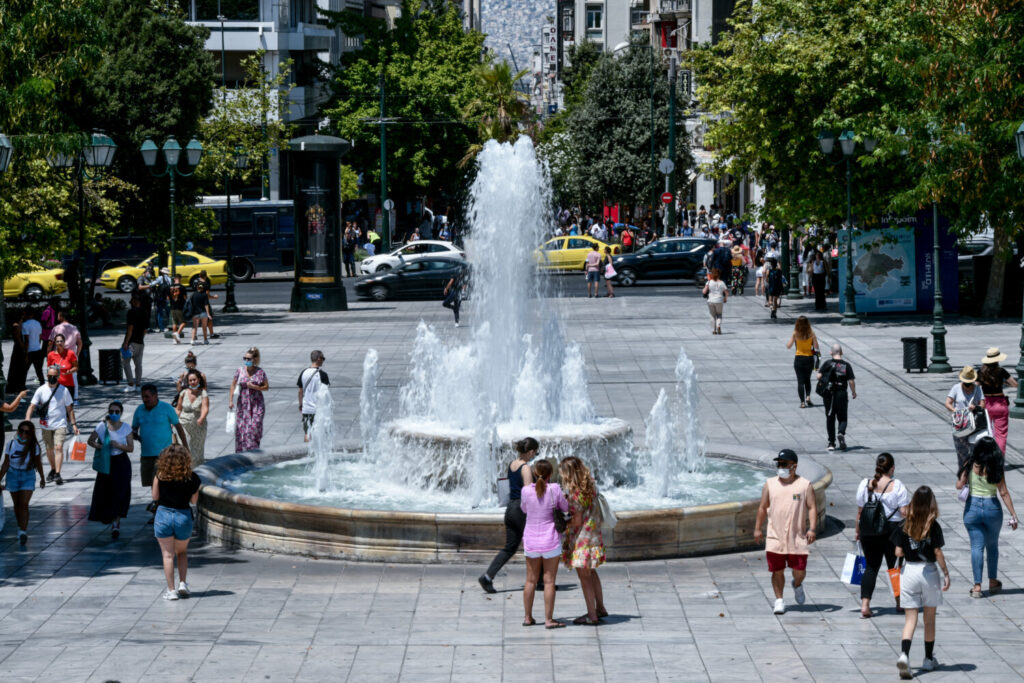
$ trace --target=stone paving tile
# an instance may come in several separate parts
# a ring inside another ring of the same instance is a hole
[[[940,609],[936,652],[944,666],[926,680],[1012,680],[1024,673],[1024,609],[1024,535],[1002,534],[1000,574],[1007,588],[1002,596],[971,601],[969,545],[952,487],[955,463],[942,402],[955,377],[902,373],[900,336],[928,336],[929,319],[875,321],[855,328],[841,327],[835,315],[813,317],[821,343],[842,342],[857,372],[859,399],[851,406],[850,452],[826,455],[822,407],[799,410],[793,385],[792,356],[785,348],[794,315],[810,311],[810,302],[787,302],[777,323],[750,296],[729,301],[724,336],[707,335],[704,301],[684,285],[678,298],[631,297],[603,303],[568,298],[555,303],[585,355],[595,405],[628,421],[640,440],[651,404],[673,370],[681,342],[698,369],[702,423],[713,442],[759,443],[769,450],[788,445],[832,468],[836,483],[828,490],[830,533],[813,546],[807,586],[808,604],[779,618],[771,614],[771,588],[761,552],[607,565],[600,570],[611,617],[602,628],[522,629],[522,563],[512,562],[495,583],[507,592],[485,597],[474,582],[481,566],[368,565],[259,554],[192,543],[189,579],[194,598],[173,603],[162,602],[160,556],[142,510],[149,493],[137,485],[120,541],[111,541],[108,530],[85,521],[94,476],[86,464],[66,463],[66,485],[35,492],[27,547],[18,546],[9,509],[0,542],[0,681],[266,680],[441,681],[555,680],[622,681],[875,680],[892,676],[902,622],[882,581],[873,602],[879,614],[869,622],[857,619],[858,590],[837,581],[844,555],[852,547],[855,487],[883,448],[896,454],[898,475],[910,486],[926,483],[937,490],[954,584]],[[398,303],[382,313],[363,303],[316,322],[263,306],[222,327],[223,341],[195,350],[211,381],[210,457],[230,451],[232,443],[222,429],[229,372],[241,348],[255,341],[261,348],[271,383],[265,445],[298,443],[302,427],[294,417],[294,378],[305,364],[306,349],[295,349],[294,337],[329,351],[339,436],[358,438],[358,397],[362,352],[371,345],[381,352],[383,405],[392,405],[407,373],[415,325],[421,318],[451,338],[450,315],[434,303]],[[946,342],[953,364],[976,363],[989,345],[1016,352],[1021,330],[1016,320],[982,326],[952,317]],[[154,338],[147,346],[146,373],[165,391],[179,372],[186,349]],[[562,571],[555,616],[569,619],[584,611],[576,577]],[[86,389],[78,414],[85,425],[97,421],[107,400],[123,397],[117,386]],[[1011,422],[1009,461],[1024,464],[1016,444],[1024,443],[1024,422]],[[1024,474],[1016,468],[1007,475],[1011,492],[1024,491]],[[117,344],[115,331],[95,335],[100,349]],[[643,355],[624,359],[619,348],[645,348]],[[912,650],[912,664],[923,655],[920,632]],[[289,321],[287,326],[265,325],[270,318]]]

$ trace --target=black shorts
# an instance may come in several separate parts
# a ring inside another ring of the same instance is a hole
[[[158,458],[154,457],[142,457],[140,460],[140,469],[141,483],[143,487],[151,487],[156,473],[156,467]]]
[[[302,414],[302,423],[304,434],[308,432],[310,428],[311,428],[315,418],[315,414]]]

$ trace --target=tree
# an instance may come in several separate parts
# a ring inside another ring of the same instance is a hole
[[[462,121],[461,113],[480,93],[474,70],[480,62],[484,36],[476,31],[464,31],[457,5],[443,0],[402,0],[401,15],[390,29],[386,21],[346,12],[328,14],[347,35],[363,35],[362,49],[345,56],[334,76],[332,99],[325,109],[337,134],[354,143],[346,161],[364,173],[370,185],[379,186],[380,127],[374,123],[380,113],[379,106],[381,75],[385,91],[385,116],[395,120],[387,125],[387,159],[390,194],[396,198],[455,192],[463,177],[456,165],[472,141],[473,129]]]
[[[465,108],[463,115],[466,120],[476,122],[478,140],[468,147],[465,155],[459,162],[460,167],[467,165],[482,149],[485,142],[492,139],[502,142],[514,142],[533,118],[528,97],[515,86],[530,72],[524,69],[514,75],[508,62],[479,64],[473,72],[480,92]]]

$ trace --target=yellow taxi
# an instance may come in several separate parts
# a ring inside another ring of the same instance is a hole
[[[16,274],[4,281],[3,292],[5,298],[12,299],[24,296],[25,298],[35,301],[41,300],[45,297],[59,295],[67,290],[67,283],[63,280],[64,270],[59,268],[51,269],[46,269],[37,266],[32,271]]]
[[[193,287],[197,284],[200,271],[205,270],[213,285],[224,284],[227,280],[226,261],[213,259],[193,251],[183,251],[176,254],[175,272],[180,275],[183,283]],[[138,279],[144,271],[156,265],[158,261],[158,254],[153,254],[148,258],[134,266],[122,266],[104,270],[99,279],[99,284],[109,289],[115,289],[128,293],[134,289]],[[168,253],[162,266],[170,268],[170,258]]]
[[[559,236],[549,240],[533,251],[533,259],[538,268],[548,270],[583,270],[587,254],[591,252],[596,244],[601,255],[605,256],[605,247],[611,247],[613,256],[621,253],[620,245],[606,243],[586,235],[579,236]]]

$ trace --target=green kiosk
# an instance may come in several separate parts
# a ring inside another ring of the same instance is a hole
[[[292,139],[289,144],[295,215],[295,269],[290,308],[291,312],[310,312],[348,310],[347,300],[342,278],[342,227],[339,167],[341,157],[352,147],[348,141],[333,136],[311,135]]]

